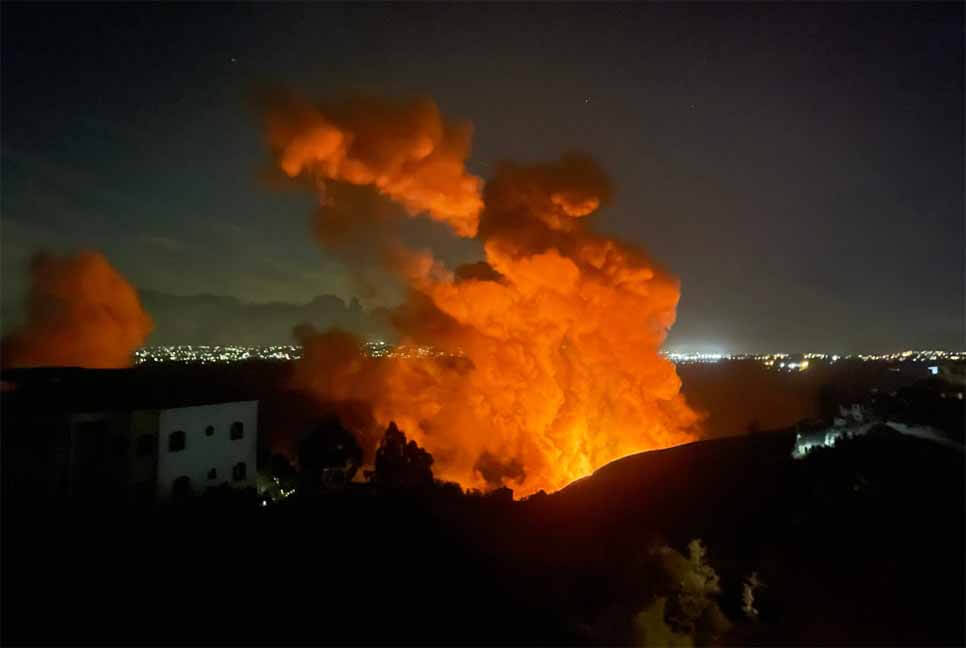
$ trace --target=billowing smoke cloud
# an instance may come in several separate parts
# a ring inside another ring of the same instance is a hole
[[[429,252],[392,245],[389,263],[408,286],[409,298],[395,310],[393,322],[403,343],[432,346],[439,354],[400,353],[388,358],[369,358],[358,353],[358,341],[341,334],[298,331],[307,353],[295,371],[295,384],[330,402],[369,402],[375,423],[384,427],[391,419],[434,455],[436,475],[473,487],[509,486],[522,494],[560,487],[623,455],[693,440],[697,416],[684,401],[675,367],[657,352],[675,318],[680,284],[637,249],[592,232],[587,218],[612,197],[608,177],[589,156],[573,153],[547,164],[500,166],[479,200],[477,179],[468,180],[461,163],[468,149],[468,130],[461,130],[460,147],[444,145],[450,170],[407,184],[400,178],[423,174],[419,156],[411,153],[437,150],[417,144],[442,121],[429,101],[410,104],[381,103],[366,118],[309,108],[270,115],[269,128],[282,170],[294,177],[311,163],[328,179],[368,184],[411,209],[449,224],[457,235],[475,235],[484,248],[485,260],[450,271]],[[385,168],[386,183],[340,170],[345,159],[366,159],[366,169]],[[433,200],[415,200],[423,191],[402,195],[397,187],[431,185],[437,193]],[[353,152],[353,142],[365,142],[365,154]],[[372,155],[370,151],[404,151],[408,153]],[[441,136],[426,142],[447,141],[446,128]],[[384,166],[372,159],[395,161]]]
[[[153,326],[151,318],[142,308],[136,291],[102,254],[95,252],[81,252],[72,256],[36,255],[31,263],[31,285],[28,300],[26,321],[21,328],[2,340],[2,362],[4,367],[55,366],[72,366],[94,368],[117,368],[130,366],[132,352],[144,343]]]
[[[447,224],[460,236],[474,236],[482,203],[480,196],[482,181],[466,171],[464,162],[469,153],[472,129],[468,123],[446,123],[432,100],[391,101],[362,97],[327,106],[316,106],[289,94],[271,97],[267,117],[268,137],[283,172],[292,178],[307,175],[315,179],[324,197],[329,181],[374,187],[380,193],[405,207],[412,215],[426,213],[433,219]]]

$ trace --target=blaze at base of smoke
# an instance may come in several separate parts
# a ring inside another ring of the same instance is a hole
[[[395,310],[394,324],[402,344],[433,345],[444,356],[369,358],[359,352],[359,342],[344,334],[297,330],[306,351],[295,372],[295,385],[330,403],[363,402],[371,404],[373,420],[384,428],[391,420],[434,455],[436,476],[480,489],[507,485],[521,495],[558,488],[626,454],[693,441],[698,417],[684,401],[674,366],[657,352],[675,318],[680,283],[632,247],[592,232],[587,217],[611,199],[610,180],[589,156],[571,153],[547,164],[501,164],[479,197],[480,184],[464,170],[469,138],[449,145],[452,134],[432,103],[385,104],[357,115],[319,107],[271,112],[268,131],[281,168],[292,177],[312,169],[324,178],[325,201],[337,196],[333,181],[365,186],[419,214],[447,223],[455,234],[479,239],[486,260],[450,271],[429,252],[414,252],[399,244],[386,246],[385,264],[409,285],[409,299]],[[435,150],[446,163],[424,165]],[[356,160],[377,174],[355,173]]]
[[[142,307],[136,289],[99,252],[82,252],[71,256],[37,255],[31,263],[31,281],[25,324],[2,341],[2,362],[5,367],[70,366],[92,368],[121,368],[131,365],[133,352],[143,344],[153,327],[152,320]]]
[[[683,400],[674,366],[656,352],[677,301],[676,282],[654,275],[648,281],[651,289],[646,295],[617,285],[604,274],[580,273],[578,264],[551,251],[517,260],[500,258],[488,249],[488,258],[505,272],[500,280],[426,280],[422,318],[409,313],[409,322],[418,321],[433,333],[430,339],[410,327],[412,342],[429,342],[453,355],[440,358],[369,358],[356,351],[359,343],[336,333],[302,336],[306,351],[296,373],[296,383],[330,400],[361,400],[372,404],[374,418],[382,427],[392,420],[435,456],[437,476],[471,487],[490,488],[505,484],[524,496],[539,489],[555,490],[611,461],[631,453],[693,441],[696,416]]]

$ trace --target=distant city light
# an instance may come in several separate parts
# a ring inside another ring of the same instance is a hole
[[[922,350],[908,350],[886,354],[844,354],[810,353],[797,354],[781,353],[756,354],[691,353],[666,352],[662,354],[676,364],[689,364],[741,360],[752,360],[777,370],[805,371],[812,367],[813,363],[818,362],[831,364],[841,361],[911,362],[915,363],[941,361],[953,362],[966,361],[966,351]],[[938,364],[928,368],[931,374],[938,374],[939,370]]]
[[[194,345],[146,347],[135,351],[135,364],[168,362],[181,363],[230,363],[256,359],[286,361],[300,358],[302,351],[301,346],[289,345],[259,346],[216,346]]]
[[[966,351],[922,350],[908,350],[886,354],[837,354],[815,353],[794,354],[784,353],[750,354],[661,352],[671,362],[682,365],[744,360],[756,361],[767,367],[779,370],[804,371],[810,369],[815,361],[829,364],[842,361],[881,362],[953,362],[966,361]],[[145,347],[135,352],[135,364],[154,363],[231,363],[251,360],[290,361],[302,358],[302,347],[295,345],[250,346],[237,346],[177,345],[170,346]],[[417,358],[450,357],[454,355],[429,346],[407,345],[394,346],[382,340],[371,340],[362,344],[362,352],[373,358]],[[934,364],[926,368],[933,375],[939,375],[939,365]]]
[[[177,345],[171,346],[143,347],[135,352],[135,364],[156,363],[198,363],[202,364],[219,363],[230,363],[254,360],[289,361],[300,359],[302,355],[302,347],[294,345],[252,346],[239,346]],[[430,346],[408,345],[393,346],[381,340],[364,342],[361,351],[370,357],[377,358],[415,358],[452,357],[452,354],[441,351]]]

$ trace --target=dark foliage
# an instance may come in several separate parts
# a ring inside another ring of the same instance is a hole
[[[383,489],[412,491],[425,490],[433,486],[432,455],[420,447],[412,440],[407,441],[405,433],[398,429],[395,423],[391,421],[376,452],[373,474],[370,481]]]
[[[363,453],[354,435],[344,427],[338,417],[330,417],[316,426],[310,435],[299,444],[300,486],[305,492],[315,492],[326,483],[337,482],[341,484],[351,481],[362,463]]]
[[[2,644],[41,644],[422,645],[629,645],[634,639],[632,618],[678,586],[654,557],[653,547],[668,546],[684,554],[689,540],[701,537],[721,584],[720,609],[734,625],[717,641],[726,645],[964,645],[964,461],[962,452],[880,428],[830,449],[818,448],[801,461],[790,458],[795,430],[708,441],[624,458],[559,492],[514,501],[508,488],[484,494],[433,480],[432,457],[391,425],[379,444],[372,481],[308,497],[300,493],[264,508],[255,493],[218,489],[155,508],[39,498],[7,488],[9,451],[4,454]],[[936,394],[921,386],[878,393],[873,404],[896,418],[939,416],[952,420],[962,400],[930,412]],[[303,466],[352,465],[355,450],[339,449],[340,427],[330,423],[314,429]],[[756,595],[757,621],[742,614],[742,585],[754,571],[765,585]],[[296,474],[284,456],[268,458],[272,474],[291,485]],[[681,601],[668,600],[667,615],[678,616]],[[5,438],[4,451],[17,450]]]

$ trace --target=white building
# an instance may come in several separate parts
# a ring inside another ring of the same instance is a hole
[[[73,399],[77,377],[70,372],[31,372],[4,401],[5,467],[16,473],[9,484],[31,495],[90,497],[97,500],[137,502],[161,501],[181,492],[200,494],[212,487],[254,488],[256,483],[258,428],[258,400],[232,400],[196,392],[176,394],[162,390],[144,394],[139,385],[123,386],[125,374],[103,376],[80,374],[89,390]]]
[[[100,489],[110,485],[130,494],[132,498],[165,500],[176,491],[200,493],[210,487],[224,485],[240,488],[254,487],[256,470],[258,401],[243,401],[127,412],[104,412],[73,414],[69,419],[71,490],[76,491],[91,487]]]
[[[257,401],[245,401],[136,412],[131,422],[136,422],[139,434],[151,435],[156,443],[156,496],[163,499],[169,496],[179,483],[189,487],[195,492],[223,484],[241,488],[254,487],[256,470],[258,405]]]

